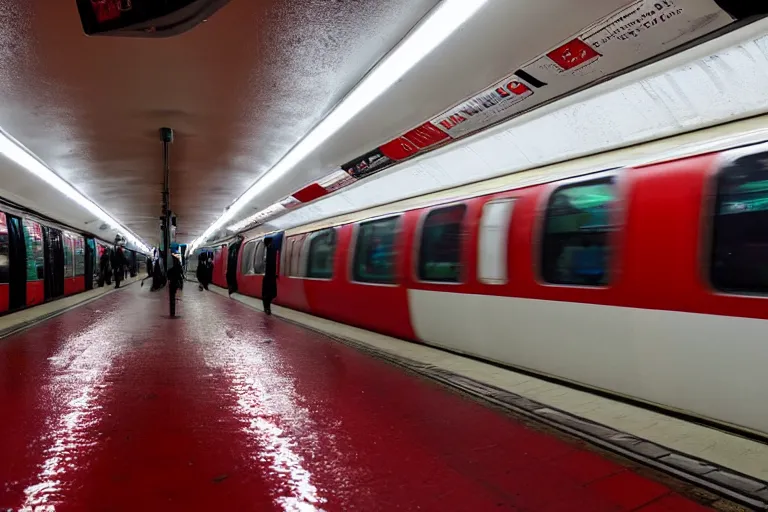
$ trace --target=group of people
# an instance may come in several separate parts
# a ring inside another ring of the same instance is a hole
[[[170,296],[170,316],[174,318],[176,311],[176,298],[177,292],[183,289],[184,281],[185,278],[181,254],[177,252],[172,252],[171,266],[167,272],[164,272],[164,266],[161,252],[155,249],[152,256],[147,258],[146,264],[147,268],[147,276],[142,281],[142,286],[147,279],[152,279],[152,283],[150,291],[156,291],[168,284]]]
[[[119,288],[121,282],[125,279],[128,268],[128,261],[122,248],[118,245],[112,250],[104,250],[99,259],[99,286],[111,285],[113,278],[115,282],[115,288]]]
[[[271,315],[271,303],[277,296],[277,251],[271,238],[264,238],[265,253],[264,272],[262,283],[262,298],[264,311],[267,315]],[[198,257],[198,264],[196,274],[200,290],[207,290],[212,281],[213,275],[213,254],[204,250]],[[230,266],[229,270],[233,276],[228,276],[229,295],[237,291],[235,267]],[[231,281],[229,277],[233,278]]]
[[[147,260],[147,279],[152,278],[152,291],[164,287],[168,282],[171,299],[171,316],[175,316],[175,301],[176,293],[183,288],[184,272],[180,254],[174,253],[171,267],[166,274],[163,270],[163,264],[160,252],[155,250],[152,258]],[[277,252],[270,238],[264,240],[265,249],[265,271],[262,283],[262,296],[264,311],[267,315],[271,315],[271,303],[277,296]],[[212,281],[214,265],[212,253],[204,251],[199,254],[196,275],[200,290],[207,290]]]
[[[211,253],[207,252],[202,252],[198,257],[198,264],[196,272],[196,276],[198,280],[200,290],[208,290],[208,286],[212,282],[213,274],[213,257]]]

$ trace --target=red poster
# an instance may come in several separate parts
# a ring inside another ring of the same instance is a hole
[[[436,127],[432,123],[428,122],[410,131],[402,136],[407,139],[419,148],[423,149],[443,141],[450,138],[450,136]]]
[[[420,150],[417,146],[404,137],[400,137],[383,145],[379,149],[383,155],[393,160],[402,160],[415,154]]]
[[[323,196],[329,193],[328,191],[317,183],[314,183],[293,194],[293,197],[299,201],[306,203]]]
[[[546,54],[549,58],[564,70],[569,70],[585,63],[590,62],[600,57],[600,54],[589,45],[579,39],[574,39],[553,50]]]

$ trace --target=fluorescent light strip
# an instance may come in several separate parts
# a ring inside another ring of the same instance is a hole
[[[72,200],[112,228],[116,230],[139,249],[148,254],[149,248],[133,233],[64,180],[39,160],[20,143],[0,128],[0,153],[8,158],[24,169],[33,174]]]
[[[254,223],[263,221],[287,210],[281,203],[276,203],[239,222],[227,227],[228,231],[238,231]]]
[[[346,98],[285,156],[242,195],[199,237],[190,244],[192,249],[197,247],[238,213],[259,193],[275,183],[361,111],[387,90],[479,10],[488,0],[443,0],[441,4],[432,11],[427,19],[422,23],[356,86]]]

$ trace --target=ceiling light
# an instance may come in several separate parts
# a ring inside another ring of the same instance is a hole
[[[343,101],[285,156],[242,195],[199,237],[190,245],[193,249],[203,242],[237,214],[257,195],[290,171],[301,161],[401,78],[412,68],[440,44],[483,6],[487,0],[443,0],[418,27],[414,30],[345,97]]]
[[[108,214],[96,204],[90,200],[54,172],[15,139],[0,128],[0,153],[8,158],[24,169],[41,179],[72,200],[109,226],[115,229],[129,241],[133,243],[138,249],[146,253],[150,250],[137,236]]]
[[[250,224],[261,223],[265,220],[271,217],[287,210],[286,207],[278,203],[279,204],[274,204],[239,222],[227,227],[228,231],[238,231],[249,226]]]

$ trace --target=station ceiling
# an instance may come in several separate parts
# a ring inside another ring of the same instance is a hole
[[[179,241],[190,240],[205,230],[228,205],[283,156],[351,90],[354,85],[436,5],[439,0],[234,0],[209,20],[186,34],[168,39],[88,38],[82,32],[74,1],[38,0],[34,2],[0,1],[0,125],[61,176],[144,239],[157,244],[163,175],[159,127],[171,126],[177,135],[171,152],[171,206],[179,217]],[[482,10],[382,97],[378,99],[293,172],[253,199],[252,211],[268,205],[325,174],[343,162],[407,130],[480,89],[599,18],[626,4],[628,0],[580,0],[576,9],[572,0],[490,0]],[[5,173],[0,189],[26,199],[29,207],[45,207],[50,195],[37,194],[26,180],[22,191],[14,188]]]

